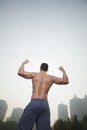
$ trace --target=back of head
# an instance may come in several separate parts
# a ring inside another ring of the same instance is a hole
[[[46,63],[42,63],[40,67],[40,70],[47,71],[48,71],[48,64]]]

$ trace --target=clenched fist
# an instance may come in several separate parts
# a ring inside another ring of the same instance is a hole
[[[27,59],[22,63],[25,64],[29,63],[29,60]]]
[[[64,69],[61,65],[59,68],[60,71],[64,71]]]

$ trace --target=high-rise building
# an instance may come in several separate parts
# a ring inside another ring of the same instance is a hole
[[[70,100],[70,113],[71,117],[75,115],[77,115],[77,117],[80,121],[83,117],[83,116],[87,114],[87,97],[85,94],[84,98],[77,98],[76,94],[73,99]]]
[[[68,110],[67,105],[66,105],[62,103],[58,105],[58,119],[67,120],[68,116]]]
[[[14,108],[12,112],[11,116],[6,119],[8,121],[14,121],[18,122],[23,112],[24,111],[20,108]]]
[[[7,110],[8,106],[6,102],[7,101],[1,100],[0,101],[0,119],[3,121],[5,117]]]

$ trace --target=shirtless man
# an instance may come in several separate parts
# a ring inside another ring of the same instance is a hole
[[[69,82],[68,77],[63,67],[59,67],[60,71],[62,71],[63,75],[62,78],[61,78],[51,75],[46,74],[46,73],[48,70],[48,64],[46,63],[42,63],[40,67],[40,71],[39,73],[33,72],[26,72],[24,69],[24,65],[30,62],[27,60],[25,60],[22,64],[19,69],[18,74],[19,75],[24,78],[28,79],[32,79],[33,89],[31,100],[29,104],[28,104],[24,110],[24,111],[20,119],[18,126],[18,130],[32,130],[34,124],[36,121],[36,126],[37,130],[50,130],[50,112],[49,105],[47,99],[47,95],[49,90],[53,83],[61,85],[66,84],[70,83]]]

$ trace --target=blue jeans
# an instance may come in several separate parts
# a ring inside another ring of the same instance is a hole
[[[47,99],[42,99],[36,98],[38,99],[32,99],[29,104],[28,104],[24,110],[24,111],[21,117],[18,125],[18,129],[16,130],[32,130],[34,123],[36,123],[36,130],[50,130],[50,112],[48,103]]]

